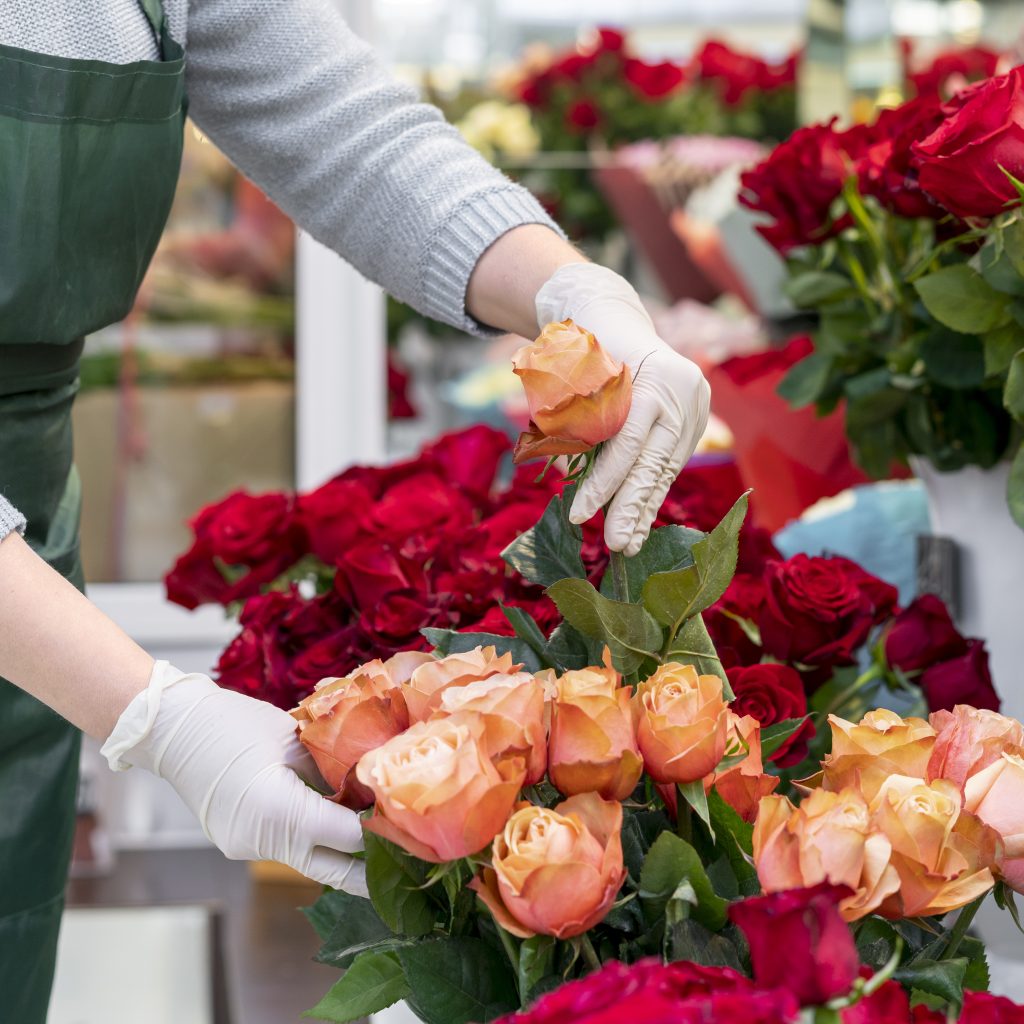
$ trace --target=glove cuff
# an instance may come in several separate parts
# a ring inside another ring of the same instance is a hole
[[[581,316],[590,304],[595,302],[619,304],[647,320],[653,331],[653,324],[635,289],[617,273],[596,264],[583,262],[563,265],[542,286],[534,298],[539,330],[549,323],[571,318],[586,327],[585,319],[581,321]]]

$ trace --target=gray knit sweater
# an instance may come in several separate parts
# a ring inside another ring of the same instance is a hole
[[[370,47],[351,33],[331,0],[163,0],[172,36],[185,46],[190,115],[231,160],[300,225],[394,295],[430,317],[480,334],[484,329],[466,314],[464,300],[471,271],[486,248],[509,229],[528,222],[555,226],[530,194],[489,166],[431,106],[418,101],[414,90],[396,81]],[[0,0],[0,43],[49,54],[122,63],[158,57],[154,36],[137,0]],[[0,479],[0,538],[19,521],[3,498]]]

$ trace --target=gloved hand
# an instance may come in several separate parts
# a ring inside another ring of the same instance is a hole
[[[358,815],[305,787],[303,780],[322,784],[312,759],[297,739],[294,718],[270,704],[219,687],[203,674],[185,674],[164,662],[156,662],[148,688],[137,695],[121,715],[101,751],[114,771],[138,765],[167,780],[200,821],[207,836],[229,859],[272,860],[287,864],[313,880],[366,897],[365,866],[348,854],[362,848],[362,833]]]
[[[633,373],[632,406],[624,426],[603,447],[589,475],[580,486],[569,512],[572,523],[584,523],[610,500],[604,535],[608,548],[635,555],[647,537],[670,486],[692,454],[705,429],[709,413],[710,389],[698,366],[669,347],[659,337],[635,290],[619,275],[595,264],[575,263],[562,266],[540,289],[535,299],[539,327],[568,318],[591,333],[611,356],[627,365]]]

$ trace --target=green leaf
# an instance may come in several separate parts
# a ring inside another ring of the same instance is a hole
[[[397,951],[410,987],[417,1012],[427,1024],[468,1024],[488,1021],[518,1008],[515,978],[507,961],[488,944],[475,937],[458,937],[424,941]]]
[[[850,279],[839,273],[831,271],[813,270],[798,275],[789,279],[784,286],[784,292],[797,307],[806,308],[815,307],[820,304],[848,297],[855,292]]]
[[[549,587],[546,592],[554,602],[565,619],[581,633],[609,646],[615,667],[624,674],[632,673],[650,656],[659,652],[664,639],[661,628],[652,616],[640,605],[623,603],[605,598],[587,580],[563,579]]]
[[[531,645],[520,638],[494,634],[473,632],[461,632],[433,627],[428,627],[420,631],[434,647],[437,653],[442,656],[455,653],[464,653],[479,647],[495,646],[498,654],[511,653],[514,661],[521,663],[528,671],[535,672],[546,666]]]
[[[646,918],[654,925],[664,919],[669,901],[683,883],[688,883],[697,899],[691,916],[715,932],[726,923],[728,903],[716,894],[696,849],[672,832],[664,832],[654,843],[645,859],[640,876],[640,897]]]
[[[582,535],[579,528],[569,524],[567,511],[561,497],[556,495],[552,498],[539,522],[511,543],[502,553],[503,559],[530,582],[546,587],[564,578],[587,578],[580,553]]]
[[[985,372],[986,377],[1000,376],[1007,371],[1014,356],[1019,352],[1024,350],[1024,332],[1015,322],[987,332],[983,337]]]
[[[965,264],[954,264],[914,281],[914,286],[929,313],[939,322],[955,331],[970,334],[979,334],[990,330],[1005,322],[1008,312],[1009,300],[990,286],[977,272]]]
[[[411,990],[396,956],[390,952],[373,952],[362,954],[314,1008],[304,1013],[303,1016],[344,1024],[382,1010],[411,994]]]
[[[726,966],[744,974],[745,968],[740,948],[745,947],[745,941],[737,930],[729,926],[723,934],[717,934],[709,930],[697,920],[690,918],[673,923],[666,931],[665,952],[669,961],[687,961],[710,967]]]
[[[1024,424],[1024,348],[1014,356],[1010,365],[1004,392],[1004,406],[1019,423]]]
[[[311,907],[300,908],[303,914],[311,924],[321,941],[326,940],[338,923],[350,900],[359,899],[363,904],[367,901],[339,890],[326,889]]]
[[[898,933],[890,923],[878,917],[871,916],[863,919],[856,932],[856,945],[861,961],[873,968],[876,972],[886,965],[895,951],[898,938]]]
[[[718,847],[723,851],[737,879],[742,895],[748,896],[760,893],[760,886],[755,869],[750,859],[752,855],[752,838],[753,826],[742,819],[732,807],[728,805],[718,792],[713,789],[708,796],[708,808]]]
[[[939,997],[954,1007],[959,1008],[963,1001],[963,988],[968,962],[966,958],[959,958],[937,961],[920,958],[900,967],[895,973],[894,978],[908,987]]]
[[[975,335],[943,331],[935,331],[927,334],[920,344],[920,355],[924,363],[928,376],[938,383],[957,390],[971,389],[980,386],[985,377],[985,364],[984,345],[981,339]]]
[[[1007,492],[1008,503],[1011,515],[1017,525],[1024,529],[1024,442],[1018,449],[1011,465]]]
[[[537,988],[552,974],[556,942],[551,936],[536,935],[521,942],[519,954],[518,985],[523,1005],[531,1001]]]
[[[701,531],[677,525],[669,525],[653,530],[637,555],[625,559],[630,601],[640,601],[643,585],[652,574],[676,570],[693,564],[692,547],[705,536]],[[613,580],[611,571],[606,571],[601,582],[601,593],[607,597],[613,597]]]
[[[999,908],[1007,911],[1018,930],[1024,935],[1024,927],[1021,922],[1015,898],[1015,891],[1000,880],[996,885],[994,891],[995,902]]]
[[[727,700],[731,700],[734,696],[725,671],[701,615],[696,614],[686,622],[676,635],[670,650],[666,653],[665,660],[693,666],[700,674],[717,675],[723,682],[723,690]]]
[[[985,946],[981,940],[968,936],[962,942],[959,951],[968,962],[967,969],[964,980],[964,988],[973,991],[988,991],[991,981]]]
[[[543,662],[545,658],[545,653],[548,640],[533,617],[527,612],[520,608],[498,604],[502,612],[512,627],[517,637],[528,645],[538,656]]]
[[[1002,239],[1004,251],[1016,273],[1024,279],[1024,218],[1019,216],[1009,224],[1005,226],[1002,232]]]
[[[715,832],[711,822],[706,792],[701,779],[691,783],[678,785],[678,792],[681,797],[706,825],[714,842]]]
[[[787,719],[766,727],[760,731],[762,756],[766,761],[775,752],[793,735],[802,727],[810,716],[806,715],[799,718]]]
[[[600,664],[602,651],[601,645],[582,634],[567,622],[563,621],[552,633],[547,644],[545,654],[546,660],[561,671],[580,669],[591,665]]]
[[[820,352],[813,352],[792,366],[780,382],[776,392],[793,407],[800,407],[808,405],[818,400],[828,388],[833,368],[833,362],[830,357]]]
[[[367,831],[364,837],[365,842],[367,882],[373,906],[383,921],[393,932],[410,936],[426,935],[433,930],[437,915],[427,891],[422,888],[427,879],[427,866],[387,840]]]
[[[651,847],[661,834],[672,827],[665,813],[658,811],[637,811],[625,813],[622,829],[622,843],[625,866],[633,883],[638,883],[645,859]]]
[[[653,574],[643,588],[643,603],[659,622],[678,630],[684,621],[707,608],[721,597],[735,573],[737,560],[739,535],[747,509],[749,495],[743,494],[719,524],[702,540],[692,547],[694,565],[673,572]]]
[[[1008,249],[1005,245],[1005,237],[998,239],[993,236],[970,262],[977,269],[988,284],[1001,293],[1012,295],[1024,295],[1024,279],[1016,267]]]
[[[316,958],[320,962],[346,969],[359,954],[385,940],[394,938],[394,933],[380,917],[369,900],[345,893],[339,893],[345,899],[334,904],[339,912],[334,925],[325,937]]]

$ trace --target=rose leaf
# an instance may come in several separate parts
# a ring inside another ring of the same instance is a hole
[[[302,1015],[343,1024],[382,1010],[410,995],[411,991],[396,955],[392,952],[367,952],[356,958],[352,965],[316,1006]]]

